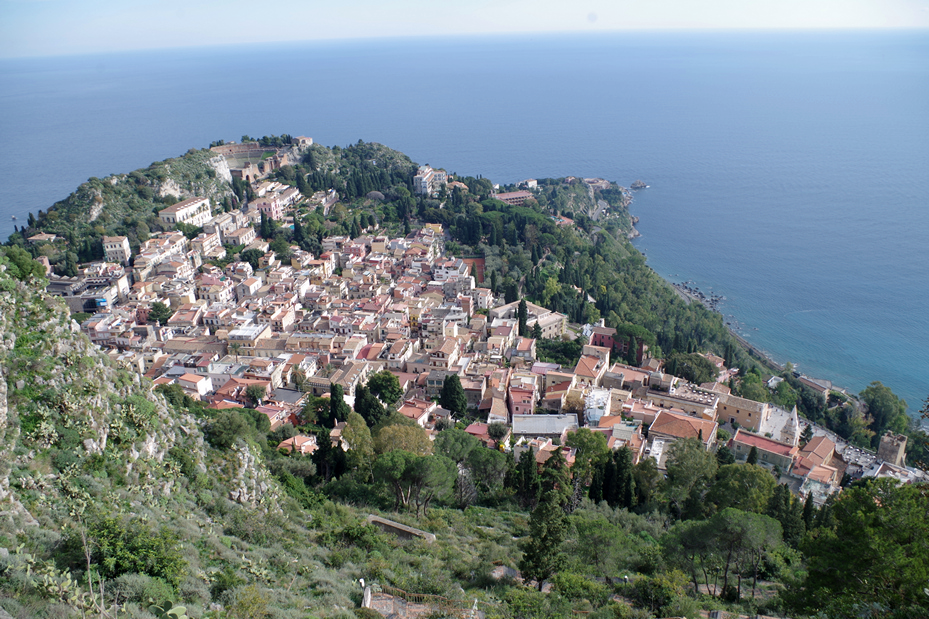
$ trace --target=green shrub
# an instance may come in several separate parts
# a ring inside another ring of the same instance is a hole
[[[213,600],[218,600],[225,592],[230,591],[241,585],[245,582],[231,565],[226,565],[222,570],[214,575],[210,589],[210,595]]]
[[[192,480],[197,476],[197,468],[195,459],[191,456],[190,451],[179,446],[174,446],[168,451],[168,456],[177,463],[182,474]]]
[[[673,604],[677,600],[686,596],[685,589],[688,583],[687,576],[678,570],[674,570],[665,573],[661,573],[651,577],[646,576],[638,579],[624,588],[625,595],[631,599],[636,606],[647,608],[654,612],[658,612],[662,608]]]
[[[218,449],[229,449],[235,442],[240,437],[244,438],[252,434],[253,429],[246,421],[242,414],[235,410],[225,410],[214,421],[207,426],[206,436],[211,445]]]
[[[591,580],[581,575],[569,572],[560,572],[552,580],[552,584],[555,591],[572,601],[587,600],[595,606],[599,606],[605,603],[609,597],[610,591],[605,585]]]
[[[52,464],[58,471],[62,471],[73,465],[79,465],[81,461],[80,456],[70,448],[65,450],[55,450],[52,454]]]
[[[164,580],[137,573],[122,574],[113,581],[113,593],[118,593],[121,598],[128,602],[135,602],[140,603],[144,606],[151,600],[169,599],[173,594],[173,588]]]
[[[91,560],[97,570],[106,578],[113,579],[125,574],[137,573],[161,579],[175,588],[184,576],[187,565],[178,545],[177,537],[165,528],[156,529],[139,521],[114,516],[102,518],[87,525],[87,546],[91,554]],[[64,544],[60,559],[71,568],[83,567],[85,545],[80,533],[74,531]]]

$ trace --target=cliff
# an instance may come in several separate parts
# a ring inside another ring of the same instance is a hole
[[[88,243],[98,243],[101,236],[127,236],[134,247],[146,239],[149,233],[162,229],[156,213],[171,203],[195,196],[209,197],[215,206],[221,206],[232,194],[232,177],[226,159],[210,150],[191,150],[183,156],[153,163],[149,167],[124,174],[117,174],[102,178],[90,178],[65,199],[54,204],[45,212],[40,212],[28,229],[30,234],[41,232],[55,234],[67,239],[69,251],[80,254]],[[58,259],[54,254],[51,258],[53,263]],[[80,256],[87,260],[91,256]]]
[[[261,518],[281,512],[283,501],[277,484],[255,446],[240,440],[226,453],[208,449],[202,428],[204,422],[151,392],[151,383],[109,361],[78,329],[64,305],[34,287],[10,277],[5,266],[0,264],[0,513],[0,599],[15,591],[33,601],[18,614],[33,617],[59,605],[58,617],[99,611],[89,586],[78,584],[81,572],[74,568],[87,563],[69,559],[81,537],[92,540],[82,548],[95,557],[108,521],[138,537],[169,540],[152,559],[136,558],[137,566],[110,569],[101,564],[98,572],[109,573],[103,605],[118,603],[119,593],[140,613],[148,594],[161,591],[206,606],[214,571],[199,562],[197,548],[223,527],[204,506],[221,507],[224,516],[234,505]],[[252,562],[247,544],[231,569]],[[147,565],[175,557],[173,571]]]

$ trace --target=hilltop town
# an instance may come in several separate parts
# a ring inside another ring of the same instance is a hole
[[[306,136],[242,137],[125,174],[92,179],[17,230],[0,253],[0,616],[254,617],[565,617],[746,616],[912,617],[924,609],[926,552],[926,437],[910,425],[903,402],[877,381],[855,397],[767,360],[732,336],[710,300],[662,281],[629,242],[634,233],[629,190],[603,178],[533,178],[506,185],[421,164],[378,143],[322,148]]]
[[[699,385],[665,372],[662,358],[652,358],[645,340],[630,340],[602,323],[569,326],[569,316],[534,303],[509,301],[485,285],[483,260],[456,256],[445,249],[450,236],[442,224],[426,224],[404,236],[391,237],[376,224],[358,228],[356,235],[323,236],[318,256],[294,244],[280,257],[258,233],[272,224],[292,227],[301,209],[319,209],[325,216],[340,200],[333,188],[307,197],[294,186],[268,179],[312,144],[312,138],[297,137],[287,149],[254,143],[214,145],[232,177],[248,184],[252,199],[232,211],[207,196],[193,196],[161,209],[156,214],[167,230],[153,234],[133,253],[127,236],[103,236],[104,260],[85,264],[74,277],[51,274],[47,292],[64,300],[80,321],[80,329],[116,363],[148,379],[150,386],[175,385],[210,409],[252,408],[267,416],[272,431],[287,423],[299,427],[316,420],[304,417],[307,398],[329,398],[333,384],[339,386],[349,407],[368,378],[385,371],[396,377],[404,396],[396,409],[431,434],[465,420],[465,430],[491,448],[534,452],[540,465],[557,450],[572,464],[576,449],[567,446],[570,433],[585,427],[605,436],[611,449],[630,448],[634,464],[651,457],[663,473],[670,444],[684,438],[699,439],[709,452],[724,446],[739,460],[752,453],[798,496],[820,505],[841,488],[842,478],[884,477],[914,482],[923,474],[905,466],[906,437],[888,433],[874,454],[798,417],[796,405],[791,410],[733,395],[728,384],[737,371],[726,367],[724,358],[705,352],[717,376]],[[431,197],[468,187],[441,170],[421,165],[411,181],[416,194]],[[564,366],[539,359],[540,341],[586,339],[575,364]],[[457,377],[467,403],[465,410],[450,411],[437,403],[451,376]],[[517,191],[494,192],[493,199],[518,207],[534,197],[538,182],[529,179]],[[604,179],[583,179],[591,192],[611,188]],[[315,449],[315,436],[297,439],[304,454]],[[806,386],[829,397],[829,387],[802,377]],[[55,242],[52,234],[29,237],[32,243]],[[553,216],[557,226],[572,226],[571,218]],[[335,419],[334,441],[347,420]]]

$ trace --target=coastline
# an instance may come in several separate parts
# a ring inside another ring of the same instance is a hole
[[[676,292],[688,303],[694,302],[700,303],[713,312],[722,315],[717,305],[726,298],[713,295],[708,297],[694,287],[687,286],[686,283],[677,283],[666,280]],[[732,326],[726,323],[726,328],[729,332],[749,354],[770,369],[780,372],[785,371],[785,366],[777,362],[767,353],[754,345],[734,330]],[[836,390],[847,394],[846,389],[833,386]]]
[[[721,316],[725,327],[731,336],[754,358],[765,367],[775,373],[785,372],[786,366],[774,360],[769,354],[752,343],[740,334],[726,319],[719,305],[727,299],[723,296],[712,294],[706,296],[692,281],[674,282],[660,275],[686,303],[699,303],[711,311]],[[630,241],[642,236],[634,226],[641,220],[630,213],[632,224],[632,231],[627,235]],[[839,392],[850,397],[857,397],[857,394],[851,394],[846,388],[835,385],[828,381],[832,385],[831,390]],[[648,258],[641,249],[635,248],[642,256]],[[631,206],[632,200],[630,200],[627,209]],[[814,377],[804,376],[815,381]]]

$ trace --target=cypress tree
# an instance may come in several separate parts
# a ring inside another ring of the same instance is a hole
[[[594,467],[592,478],[588,493],[590,500],[595,503],[598,503],[604,500],[604,482],[606,463],[597,463]]]
[[[806,528],[803,518],[803,512],[799,500],[795,499],[788,489],[784,485],[785,489],[784,509],[783,518],[781,521],[783,531],[784,541],[793,548],[797,548],[801,541],[805,532]]]
[[[748,454],[747,458],[746,463],[754,465],[757,464],[758,458],[758,451],[756,447],[752,445],[752,447]]]
[[[607,502],[611,507],[616,508],[618,501],[618,495],[617,490],[618,486],[615,453],[605,463],[603,471],[603,490],[602,494],[603,500]]]
[[[632,456],[631,450],[625,446],[614,453],[614,459],[616,463],[617,499],[618,506],[630,509],[634,506],[635,502]]]
[[[459,378],[457,374],[450,374],[445,377],[439,400],[440,405],[458,415],[463,415],[467,409],[467,400]]]
[[[531,332],[531,337],[535,339],[542,339],[543,335],[541,327],[538,321],[533,325]]]
[[[526,299],[521,299],[517,308],[518,330],[518,335],[525,338],[528,334],[527,327],[527,321],[528,315]]]
[[[504,298],[505,303],[511,303],[516,301],[518,297],[518,284],[509,279],[505,285]]]
[[[535,457],[534,451],[530,448],[520,454],[519,460],[517,466],[517,496],[520,503],[524,508],[534,509],[538,502],[541,492],[541,482]]]
[[[538,589],[542,590],[544,581],[556,573],[563,566],[564,558],[561,548],[569,530],[566,509],[571,492],[567,464],[560,449],[557,449],[546,462],[541,476],[542,492],[539,502],[530,516],[530,531],[529,538],[523,546],[523,557],[519,565],[524,577],[536,581]]]
[[[812,493],[809,493],[804,504],[802,515],[802,519],[805,525],[806,530],[811,530],[814,524],[815,508],[813,501]]]
[[[346,465],[345,453],[340,446],[333,446],[331,442],[330,435],[328,430],[323,429],[316,433],[317,443],[317,448],[312,457],[318,473],[325,481],[329,481],[333,477],[338,477],[344,472]]]
[[[293,236],[294,242],[302,248],[303,248],[305,241],[302,225],[300,222],[299,216],[294,216],[294,232]]]
[[[530,517],[528,539],[523,546],[523,557],[519,564],[523,577],[528,580],[535,580],[538,590],[541,591],[545,580],[557,573],[564,563],[564,557],[561,548],[568,531],[568,523],[563,504],[564,497],[556,490],[545,492]]]
[[[330,405],[329,418],[323,425],[334,427],[335,423],[346,420],[352,409],[344,401],[344,391],[340,384],[331,384],[330,395]],[[323,423],[324,419],[319,421]]]

